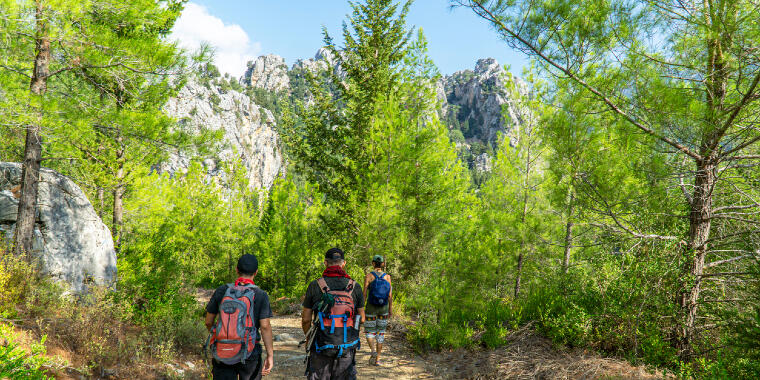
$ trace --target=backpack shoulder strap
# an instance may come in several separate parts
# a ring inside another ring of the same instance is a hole
[[[375,271],[374,271],[369,272],[376,278],[374,279],[383,278],[379,276],[378,275]]]
[[[383,279],[386,275],[388,273],[383,272],[382,275],[379,276],[379,279]]]
[[[322,293],[325,293],[329,291],[330,289],[326,282],[325,278],[323,277],[322,277],[317,280],[317,283]]]

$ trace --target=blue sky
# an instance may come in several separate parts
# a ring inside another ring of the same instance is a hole
[[[217,48],[216,64],[234,76],[240,76],[247,60],[263,54],[276,54],[284,57],[290,66],[298,59],[312,57],[323,44],[321,30],[323,24],[335,39],[340,43],[341,25],[350,10],[349,1],[339,0],[192,0],[175,27],[174,36],[184,46],[190,49],[197,47],[200,41],[207,41]],[[450,74],[458,70],[473,68],[478,58],[495,57],[500,64],[509,64],[514,73],[519,74],[527,62],[524,56],[510,49],[485,22],[476,16],[467,8],[450,9],[448,0],[418,0],[413,4],[407,24],[423,28],[429,44],[429,54],[443,74]]]

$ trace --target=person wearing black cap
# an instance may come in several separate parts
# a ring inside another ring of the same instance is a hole
[[[324,263],[326,267],[321,278],[313,281],[308,285],[302,306],[302,328],[308,340],[309,332],[314,322],[316,328],[329,324],[325,330],[330,332],[330,326],[334,326],[329,319],[333,309],[325,314],[319,314],[320,305],[324,302],[322,293],[344,294],[346,299],[350,298],[353,302],[353,311],[351,320],[342,322],[348,325],[350,330],[335,328],[334,331],[344,330],[343,336],[346,342],[342,345],[335,343],[334,348],[321,351],[326,345],[318,348],[318,338],[310,342],[309,353],[306,371],[307,380],[349,380],[356,379],[355,354],[359,346],[358,332],[359,327],[357,322],[363,323],[365,318],[364,313],[364,298],[361,285],[350,278],[344,269],[346,263],[343,251],[338,248],[331,248],[326,252]],[[323,315],[328,319],[327,323],[315,317],[315,307],[317,315]],[[336,300],[342,296],[335,296]]]
[[[268,293],[254,285],[254,279],[258,272],[258,261],[255,255],[245,254],[238,259],[237,270],[238,277],[234,284],[249,286],[254,290],[253,311],[254,328],[259,332],[255,335],[263,340],[267,356],[262,367],[262,348],[257,340],[252,353],[244,362],[230,365],[213,360],[212,376],[214,380],[258,380],[270,373],[273,367],[273,343],[272,328],[270,322],[272,315]],[[206,307],[205,325],[210,331],[214,326],[216,318],[220,311],[220,305],[230,285],[226,284],[216,289]]]

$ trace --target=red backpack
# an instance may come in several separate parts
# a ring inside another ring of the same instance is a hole
[[[251,356],[257,342],[257,331],[254,321],[254,314],[255,285],[241,285],[229,284],[220,304],[217,324],[211,330],[209,345],[213,358],[222,363],[230,365],[243,362]]]

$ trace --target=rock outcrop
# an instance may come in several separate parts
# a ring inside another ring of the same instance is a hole
[[[212,131],[222,131],[223,137],[222,146],[218,155],[211,157],[201,157],[203,164],[210,176],[224,176],[219,164],[223,162],[231,163],[238,159],[246,167],[250,188],[269,188],[283,168],[283,159],[279,144],[279,137],[275,129],[275,119],[270,111],[257,105],[246,95],[233,90],[223,90],[212,85],[204,85],[197,82],[189,82],[178,94],[175,98],[170,99],[164,107],[165,112],[179,121],[180,127],[193,134],[199,135],[204,129]],[[169,160],[158,166],[159,171],[171,173],[181,172],[187,169],[192,157],[197,157],[197,153],[192,151],[181,151],[170,155]]]
[[[490,171],[490,157],[481,153],[483,146],[489,149],[497,146],[499,135],[506,135],[511,145],[517,144],[517,132],[531,113],[521,104],[523,98],[528,96],[530,90],[526,84],[518,78],[512,76],[493,58],[479,59],[473,70],[463,70],[441,78],[436,85],[436,93],[441,108],[439,114],[448,124],[450,130],[460,130],[466,143],[459,144],[458,148],[472,170],[483,171]],[[249,68],[243,83],[277,92],[284,91],[292,96],[302,99],[308,105],[312,101],[305,78],[307,72],[314,74],[323,73],[331,67],[340,78],[345,77],[345,72],[341,69],[338,59],[325,48],[321,48],[313,58],[299,60],[288,70],[281,57],[272,55],[260,56]],[[507,90],[507,84],[514,79],[517,90],[517,96]],[[475,145],[479,149],[470,149]]]
[[[43,272],[48,274],[69,284],[75,292],[83,292],[89,282],[107,284],[114,280],[116,275],[116,255],[111,234],[108,228],[101,220],[82,190],[70,179],[52,170],[41,169],[38,193],[38,207],[34,234],[33,257],[39,258]],[[17,163],[0,162],[0,235],[9,243],[13,237],[18,207],[18,191],[21,181],[21,165]]]
[[[323,47],[319,49],[313,58],[301,59],[295,62],[291,69],[291,71],[305,70],[315,74],[328,70],[328,68],[333,67],[335,73],[338,77],[343,78],[345,77],[345,73],[341,68],[337,57],[329,50]]]
[[[479,172],[490,172],[492,169],[492,158],[486,153],[482,153],[474,158],[473,162],[475,170]]]
[[[447,111],[455,112],[455,117],[463,130],[464,137],[469,140],[478,140],[483,143],[494,144],[500,132],[509,135],[512,143],[516,143],[514,131],[524,122],[523,118],[525,113],[520,110],[520,99],[513,99],[508,93],[506,86],[509,77],[505,69],[492,58],[478,60],[474,71],[470,70],[459,71],[443,79]],[[528,88],[520,79],[515,79],[520,98],[528,94]],[[503,106],[507,114],[507,119],[502,114]]]
[[[488,145],[495,145],[499,133],[510,135],[512,144],[516,142],[513,132],[523,123],[524,112],[520,112],[520,99],[512,99],[505,87],[510,77],[504,68],[493,58],[479,59],[473,70],[463,70],[441,78],[435,87],[441,107],[441,114],[444,119],[457,121],[450,128],[462,129],[463,136],[469,141],[476,141]],[[301,76],[307,71],[316,74],[333,67],[339,77],[346,75],[341,69],[335,56],[326,48],[321,48],[313,58],[299,60],[288,70],[282,57],[271,55],[261,56],[250,66],[242,83],[255,87],[276,91],[288,90],[300,94],[305,94],[308,104],[308,91],[298,87],[303,87]],[[526,96],[529,90],[525,83],[514,77],[520,97]],[[506,119],[502,113],[503,107],[506,112]]]
[[[255,61],[249,62],[247,70],[241,80],[241,84],[248,85],[253,87],[275,92],[286,91],[290,89],[290,82],[288,74],[288,68],[283,57],[271,54],[269,55],[259,56]]]

